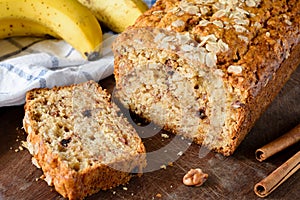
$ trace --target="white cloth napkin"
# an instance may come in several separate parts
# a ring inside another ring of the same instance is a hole
[[[55,86],[62,86],[92,80],[98,81],[113,74],[113,54],[111,48],[111,44],[117,35],[112,33],[105,33],[103,36],[103,42],[102,57],[96,61],[88,61],[83,58],[80,53],[72,48],[69,44],[62,40],[52,39],[32,38],[28,37],[12,38],[0,40],[0,107],[7,106],[24,104],[26,92],[34,88],[42,88],[46,87],[51,88]]]
[[[111,44],[118,35],[111,33],[105,33],[103,36],[103,43],[102,56],[100,60],[89,62],[82,58],[82,56],[67,43],[63,40],[39,38],[21,37],[10,38],[2,40],[0,40],[0,107],[6,106],[19,105],[23,104],[25,101],[25,96],[26,92],[34,88],[51,88],[55,86],[63,86],[83,82],[89,80],[93,80],[98,81],[113,74],[113,54],[111,48]],[[146,4],[150,7],[155,3],[155,0],[144,0]]]

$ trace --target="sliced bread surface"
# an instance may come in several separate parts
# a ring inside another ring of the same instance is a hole
[[[28,92],[26,96],[25,113],[23,124],[25,130],[28,134],[27,139],[27,145],[28,149],[33,156],[33,163],[42,169],[46,180],[49,185],[54,185],[55,189],[64,197],[71,199],[82,199],[101,190],[105,190],[128,182],[132,176],[132,172],[142,174],[142,169],[146,166],[145,153],[145,148],[138,134],[121,113],[118,107],[110,101],[110,95],[104,90],[94,81],[87,82],[63,87],[55,87],[51,89],[35,89]]]

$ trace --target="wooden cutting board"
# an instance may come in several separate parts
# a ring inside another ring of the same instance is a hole
[[[256,149],[280,136],[300,123],[300,66],[288,82],[239,147],[233,156],[226,157],[207,151],[198,145],[192,144],[182,151],[181,146],[182,142],[190,142],[162,131],[157,131],[157,134],[149,138],[143,138],[148,152],[155,152],[163,147],[167,147],[162,151],[147,159],[150,164],[163,167],[145,173],[141,178],[135,177],[127,185],[106,191],[102,191],[86,199],[90,200],[103,199],[197,199],[259,199],[253,192],[254,185],[270,173],[298,151],[300,150],[299,143],[293,146],[261,163],[255,160],[254,153]],[[0,108],[0,200],[27,200],[64,199],[51,187],[47,186],[46,182],[38,178],[42,175],[42,171],[31,164],[31,157],[27,150],[20,150],[21,142],[26,137],[22,129],[23,106]],[[298,171],[266,199],[300,199],[300,172]],[[189,169],[198,167],[210,175],[206,183],[200,187],[188,187],[182,184],[182,177]],[[99,83],[105,88],[112,92],[114,87],[114,77],[109,77]],[[169,166],[168,161],[175,156],[180,157]],[[162,137],[161,133],[168,134],[169,138]]]

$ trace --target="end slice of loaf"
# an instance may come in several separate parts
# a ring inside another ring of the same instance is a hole
[[[28,149],[33,156],[33,163],[42,169],[46,180],[49,185],[54,185],[56,191],[60,193],[63,197],[71,199],[82,199],[88,195],[120,185],[128,182],[132,176],[132,172],[141,174],[146,164],[145,155],[145,149],[143,143],[134,129],[125,118],[120,114],[120,110],[114,103],[110,102],[110,95],[95,82],[91,81],[80,84],[62,87],[57,87],[50,89],[34,89],[26,94],[25,115],[23,122],[23,126],[28,134],[27,139],[27,143]]]
[[[116,86],[115,94],[123,105],[142,117],[159,125],[179,135],[183,136],[226,156],[232,155],[267,107],[272,101],[300,63],[299,55],[300,51],[300,1],[274,1],[270,0],[258,1],[244,1],[240,0],[230,1],[158,0],[151,8],[138,18],[135,24],[120,34],[113,44]]]

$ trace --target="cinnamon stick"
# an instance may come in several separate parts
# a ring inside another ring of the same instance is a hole
[[[260,197],[265,197],[267,196],[279,186],[294,173],[300,168],[300,151],[298,151],[295,155],[288,160],[275,170],[269,175],[261,181],[254,186],[254,193]]]
[[[300,124],[298,125],[287,133],[278,138],[270,143],[256,150],[255,154],[256,158],[258,161],[262,161],[277,153],[290,146],[300,141]]]

